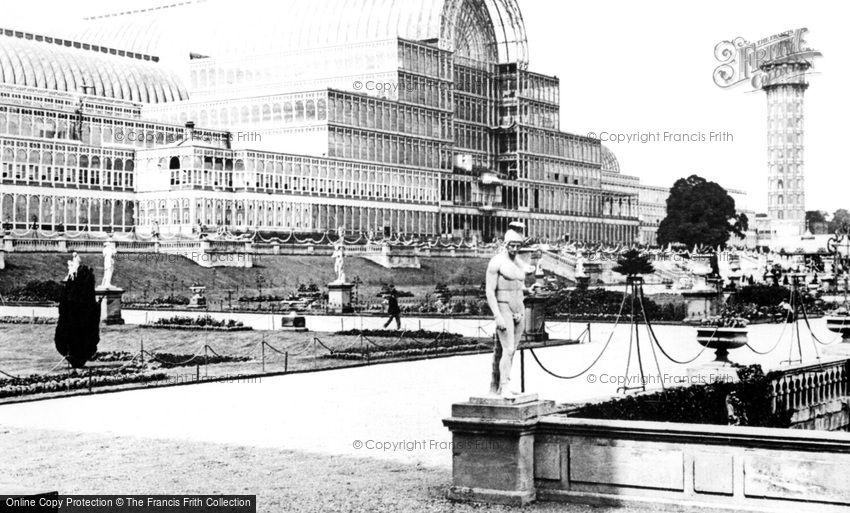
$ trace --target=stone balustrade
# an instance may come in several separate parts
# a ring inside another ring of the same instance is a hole
[[[443,420],[453,435],[453,484],[448,496],[457,500],[521,505],[535,500],[624,507],[669,507],[677,510],[840,513],[850,509],[850,489],[847,485],[847,470],[850,466],[850,433],[834,418],[836,409],[846,414],[850,407],[847,400],[850,360],[846,359],[789,368],[773,378],[770,398],[774,407],[794,409],[794,427],[807,429],[785,429],[716,425],[572,418],[571,408],[532,398],[524,402],[474,398],[452,406],[452,417]]]

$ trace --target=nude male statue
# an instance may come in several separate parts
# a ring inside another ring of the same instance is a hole
[[[490,392],[503,397],[511,397],[518,394],[509,388],[513,358],[524,329],[524,314],[525,310],[523,290],[528,265],[518,256],[524,240],[517,231],[510,229],[505,234],[505,250],[494,256],[489,262],[486,274],[486,294],[487,302],[494,316],[497,327],[498,343],[495,344],[493,368]]]

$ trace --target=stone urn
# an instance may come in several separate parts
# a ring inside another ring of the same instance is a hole
[[[850,343],[850,314],[838,314],[826,317],[826,321],[827,329],[832,332],[841,334],[843,339],[842,343]]]
[[[704,346],[715,350],[715,363],[731,364],[728,358],[728,354],[729,350],[739,348],[745,346],[748,341],[748,328],[744,328],[705,326],[699,326],[697,329],[697,342]]]

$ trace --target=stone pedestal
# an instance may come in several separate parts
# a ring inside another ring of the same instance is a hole
[[[525,321],[524,340],[531,342],[538,342],[550,340],[545,328],[545,308],[550,296],[539,294],[532,294],[524,298],[525,310]]]
[[[705,318],[717,314],[718,308],[717,309],[718,297],[716,290],[706,288],[681,292],[686,301],[687,307],[687,318]]]
[[[206,288],[205,286],[194,286],[190,288],[194,295],[190,298],[190,302],[188,306],[190,308],[202,309],[207,307],[207,300],[203,294]]]
[[[304,316],[297,315],[294,311],[286,315],[281,318],[281,330],[290,331],[307,331],[306,324],[306,320]]]
[[[349,283],[332,283],[328,285],[328,310],[333,313],[350,313],[354,311],[351,304],[353,284]]]
[[[125,324],[121,315],[122,297],[124,290],[119,288],[113,287],[108,288],[100,287],[95,288],[95,295],[101,306],[101,320],[104,324],[108,325]]]
[[[523,394],[514,398],[506,399],[495,397],[473,397],[467,402],[452,405],[452,416],[442,422],[453,434],[453,482],[448,494],[449,499],[462,501],[494,503],[518,506],[528,504],[536,499],[534,480],[534,429],[540,417],[554,411],[553,401],[540,401],[536,394]]]

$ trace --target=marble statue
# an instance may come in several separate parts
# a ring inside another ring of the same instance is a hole
[[[584,266],[585,260],[582,250],[578,249],[576,254],[575,275],[578,276],[585,276]]]
[[[81,263],[81,260],[77,252],[72,252],[72,258],[69,260],[67,262],[68,273],[66,277],[66,281],[74,279]]]
[[[104,242],[103,254],[104,260],[104,270],[103,279],[101,285],[102,288],[112,288],[111,280],[112,280],[114,269],[114,261],[117,250],[115,243],[111,241]]]
[[[513,230],[508,230],[505,235],[505,251],[499,253],[490,260],[486,274],[486,296],[488,305],[493,313],[497,328],[498,341],[495,345],[490,393],[508,398],[518,394],[509,388],[513,358],[523,334],[525,309],[523,293],[527,269],[527,265],[521,259],[519,255],[524,239],[519,233]]]
[[[333,284],[338,284],[347,283],[344,266],[344,245],[341,243],[336,243],[332,256],[334,260],[334,270],[337,276],[337,277]]]

